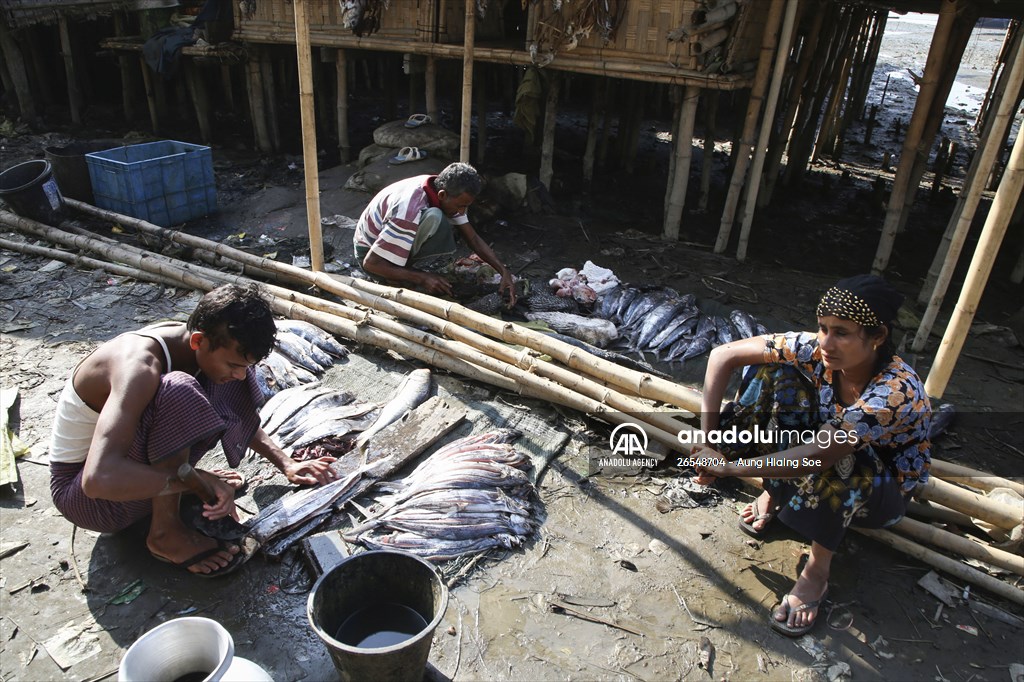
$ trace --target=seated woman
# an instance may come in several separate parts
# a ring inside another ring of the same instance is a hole
[[[808,332],[758,336],[720,346],[712,351],[706,372],[702,408],[702,429],[706,435],[717,429],[754,433],[743,438],[750,445],[722,447],[721,454],[700,445],[693,454],[701,457],[721,455],[728,461],[718,466],[698,466],[697,483],[708,484],[727,476],[762,476],[764,492],[740,514],[739,527],[750,535],[761,536],[775,516],[811,541],[810,557],[791,591],[772,612],[771,626],[786,635],[797,637],[812,629],[827,591],[832,558],[851,523],[868,528],[888,527],[903,518],[913,488],[927,480],[930,460],[928,434],[931,408],[920,377],[894,352],[892,325],[903,297],[880,277],[861,275],[842,280],[826,292],[817,308],[818,334]],[[732,371],[748,365],[735,403],[722,410],[721,402]]]

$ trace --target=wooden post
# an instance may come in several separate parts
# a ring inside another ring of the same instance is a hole
[[[925,383],[926,392],[930,396],[941,398],[947,385],[956,361],[964,343],[1004,234],[1024,188],[1024,135],[1018,134],[1006,170],[998,188],[983,228],[957,304]],[[1022,68],[1022,60],[1018,59],[1013,69]]]
[[[465,163],[469,162],[470,148],[471,115],[473,83],[473,59],[475,40],[475,0],[465,0],[465,14],[463,79],[460,137],[460,161]]]
[[[553,163],[555,135],[557,120],[557,112],[561,79],[560,72],[550,71],[548,81],[548,91],[545,105],[544,124],[539,175],[540,182],[550,191],[553,174]]]
[[[784,72],[789,55],[798,0],[787,0],[782,28],[775,57],[775,64],[765,106],[760,133],[754,153],[741,221],[741,227],[736,259],[741,262],[745,260],[753,216],[755,209],[768,142],[774,120]]]
[[[672,84],[669,88],[668,97],[671,107],[671,121],[670,136],[673,141],[678,140],[684,86]],[[667,189],[663,198],[663,219],[666,219],[670,211],[671,187],[674,181],[674,175],[677,158],[674,146],[669,153],[669,159]]]
[[[310,245],[311,268],[315,272],[324,270],[323,241],[321,231],[321,221],[317,156],[315,109],[312,79],[312,62],[308,20],[306,12],[306,0],[293,0],[298,71],[300,114],[302,131],[304,170],[306,193],[307,220]]]
[[[716,241],[714,253],[722,253],[727,248],[745,178],[749,164],[749,155],[754,143],[753,136],[761,110],[761,104],[767,87],[774,54],[778,43],[778,29],[782,18],[783,0],[772,0],[765,26],[760,53],[740,141],[738,148],[734,149],[735,163]]]
[[[247,89],[250,113],[256,147],[263,153],[271,153],[273,149],[273,144],[269,133],[265,111],[265,96],[262,79],[260,61],[258,55],[252,55],[246,63]]]
[[[917,151],[940,76],[939,70],[945,58],[946,48],[961,0],[942,0],[939,14],[915,106],[905,139],[898,169],[895,176],[881,236],[872,267],[872,272],[880,276],[887,267],[894,243],[909,186]]]
[[[477,135],[477,145],[476,162],[478,166],[483,164],[485,156],[487,141],[487,103],[486,94],[487,90],[485,77],[488,69],[483,63],[480,67],[476,69],[478,83],[474,90],[476,103]]]
[[[698,103],[702,89],[697,86],[690,85],[685,88],[679,111],[677,131],[674,140],[675,164],[670,178],[668,207],[663,228],[663,239],[670,241],[677,241],[679,237],[680,223],[684,208],[693,151],[693,137]],[[797,0],[790,0],[794,5]]]
[[[708,90],[704,99],[705,105],[704,135],[700,187],[700,193],[698,203],[698,211],[703,212],[707,210],[709,199],[712,173],[714,162],[715,139],[716,129],[716,117],[720,93],[716,90]]]
[[[230,64],[225,63],[220,65],[219,69],[224,106],[230,112],[234,113],[236,110],[236,103],[235,103],[231,68]]]
[[[425,81],[425,100],[426,112],[434,123],[440,124],[438,103],[437,98],[437,59],[433,56],[426,57],[426,64],[424,77]]]
[[[0,20],[0,45],[9,75],[13,83],[22,119],[35,126],[40,122],[26,69],[22,52],[16,41],[9,31],[4,22]]]
[[[954,213],[955,221],[950,224],[952,233],[948,228],[949,242],[945,249],[944,261],[928,300],[928,307],[923,315],[912,345],[914,352],[923,351],[954,273],[959,256],[982,196],[986,179],[1000,150],[1001,129],[1009,126],[1012,119],[1014,102],[1012,97],[1002,97],[999,101],[995,115],[989,119],[991,124],[983,138],[981,152],[976,154],[967,178],[958,213]],[[1019,88],[1024,84],[1024,43],[1018,41],[1012,66],[1008,77],[1010,89]]]
[[[341,164],[348,163],[351,159],[351,149],[348,124],[348,82],[347,53],[344,48],[337,48],[335,62],[336,76],[337,133]]]
[[[281,137],[277,112],[276,77],[274,73],[274,63],[266,46],[259,46],[259,59],[261,79],[264,96],[264,111],[268,124],[268,130],[272,147],[275,152],[281,150]],[[300,30],[296,26],[296,33]]]
[[[593,96],[591,110],[589,114],[587,138],[583,158],[583,165],[582,172],[585,183],[588,187],[592,184],[595,160],[595,155],[599,133],[604,126],[605,118],[607,83],[607,77],[593,76],[591,80],[593,87]]]
[[[200,135],[203,142],[207,144],[213,141],[208,93],[203,76],[198,67],[193,60],[182,56],[178,58],[185,62],[183,66],[189,90],[200,130]]]
[[[152,130],[154,134],[159,134],[159,110],[156,98],[156,88],[158,87],[147,63],[140,53],[139,60],[142,73],[144,87],[146,94]]]
[[[58,22],[62,54],[66,73],[70,113],[72,121],[75,125],[81,125],[82,121],[83,101],[81,92],[79,87],[73,55],[73,50],[67,18],[64,13],[59,13]]]

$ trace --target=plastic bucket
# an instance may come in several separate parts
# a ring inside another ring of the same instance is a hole
[[[5,202],[19,215],[55,226],[61,220],[64,204],[62,195],[53,177],[51,164],[45,160],[32,160],[14,166],[0,173],[0,198]]]
[[[324,642],[343,681],[347,682],[380,681],[400,681],[419,682],[423,679],[435,629],[443,617],[447,607],[448,591],[435,567],[417,556],[401,551],[368,551],[349,557],[326,572],[318,579],[308,598],[307,613],[312,628]],[[382,647],[356,646],[336,639],[343,627],[347,627],[352,617],[396,606],[415,611],[425,624],[422,629],[399,643]]]
[[[63,197],[67,197],[91,204],[95,204],[90,176],[85,154],[101,151],[120,146],[120,141],[75,142],[66,146],[49,146],[44,149],[46,159],[50,162],[53,174]]]

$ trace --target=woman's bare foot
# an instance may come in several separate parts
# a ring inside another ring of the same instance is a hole
[[[820,609],[820,602],[825,596],[828,590],[828,580],[830,573],[830,565],[833,553],[814,543],[808,561],[791,591],[773,612],[773,618],[780,623],[784,622],[791,628],[806,628],[815,622]],[[799,608],[804,605],[809,605],[805,608]]]

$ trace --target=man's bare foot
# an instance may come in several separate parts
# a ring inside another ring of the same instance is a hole
[[[225,483],[237,491],[243,488],[246,483],[245,477],[238,471],[231,469],[216,469],[209,472],[219,478]]]
[[[190,572],[198,574],[208,574],[216,572],[230,565],[234,560],[240,549],[237,545],[222,545],[216,540],[186,528],[182,525],[179,529],[160,531],[151,530],[147,540],[147,546],[151,554],[158,559],[184,567]]]

